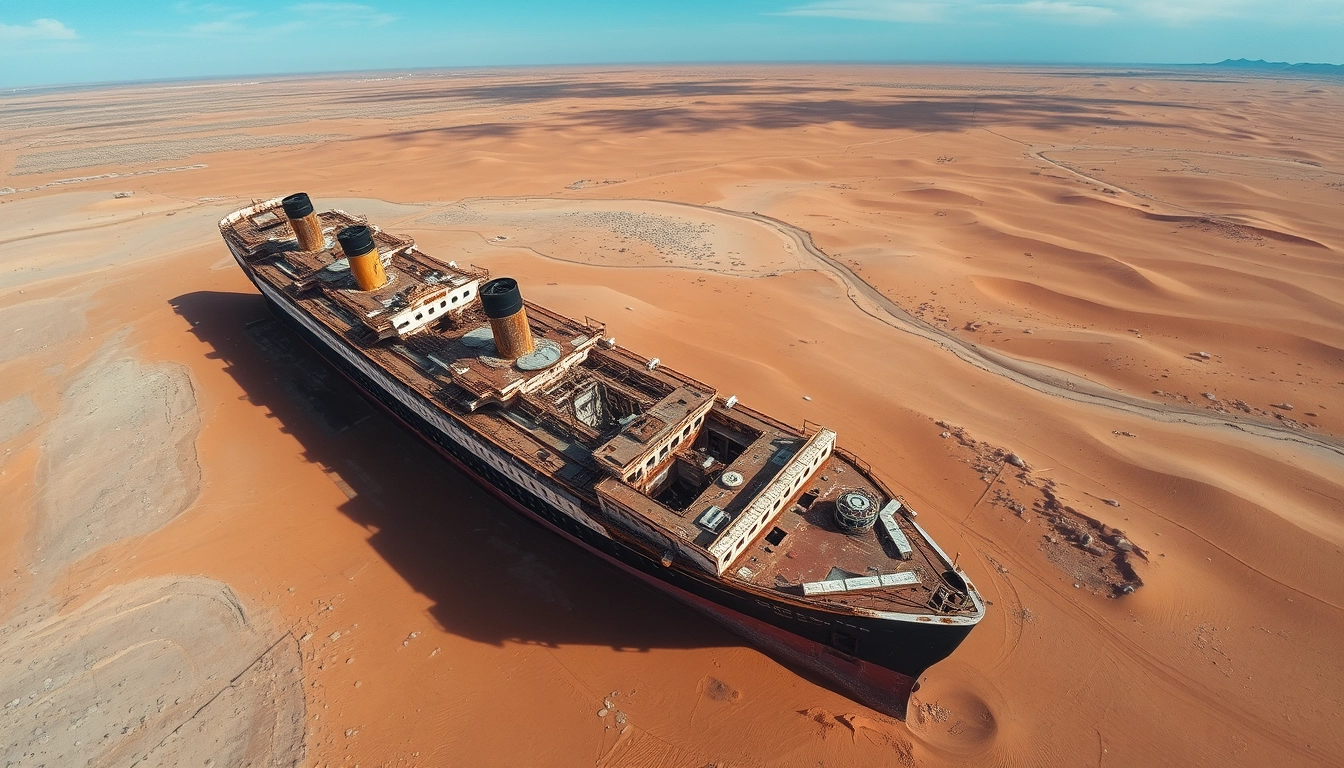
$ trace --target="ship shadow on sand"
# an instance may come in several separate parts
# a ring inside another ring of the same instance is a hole
[[[207,356],[221,360],[252,404],[266,410],[278,428],[298,439],[308,460],[324,468],[349,499],[337,509],[369,531],[369,544],[418,592],[434,601],[430,613],[445,631],[496,646],[511,642],[551,646],[594,645],[624,650],[734,646],[743,644],[734,635],[511,510],[368,402],[356,388],[272,316],[258,294],[205,291],[186,294],[169,300],[175,311],[192,325],[191,332],[214,350]]]

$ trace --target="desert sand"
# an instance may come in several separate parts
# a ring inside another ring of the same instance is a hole
[[[7,535],[0,539],[0,742],[6,763],[561,766],[1327,765],[1344,763],[1344,667],[1337,658],[1344,614],[1344,216],[1344,83],[1182,71],[837,66],[468,70],[20,91],[0,95],[0,492]],[[598,317],[621,342],[783,419],[827,424],[922,511],[921,520],[991,600],[987,617],[955,654],[926,673],[904,723],[875,713],[791,672],[723,630],[519,518],[389,422],[272,320],[219,239],[216,220],[245,203],[297,191],[417,238],[425,252],[519,278],[526,297],[571,315]],[[1142,588],[1117,596],[1112,563],[1077,545],[1078,532],[1121,529]]]

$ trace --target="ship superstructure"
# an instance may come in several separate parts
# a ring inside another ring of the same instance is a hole
[[[983,615],[983,601],[968,580],[918,525],[916,512],[861,460],[841,448],[832,429],[787,425],[719,393],[714,388],[616,344],[601,322],[569,318],[523,299],[516,280],[490,277],[486,269],[430,258],[408,237],[393,235],[341,210],[317,213],[303,193],[243,208],[220,221],[222,235],[243,269],[283,320],[398,420],[515,507],[632,574],[713,616],[786,662],[806,667],[866,704],[902,718],[909,692],[924,669],[950,654]]]

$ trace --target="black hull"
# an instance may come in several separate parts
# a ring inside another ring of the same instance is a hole
[[[924,670],[953,653],[974,624],[943,624],[926,617],[922,621],[870,616],[840,616],[736,590],[711,579],[664,566],[640,551],[595,531],[514,481],[406,405],[382,383],[355,366],[333,345],[345,345],[345,354],[361,354],[326,331],[327,339],[294,316],[304,312],[249,275],[278,319],[301,338],[377,406],[508,505],[631,574],[699,610],[786,664],[822,678],[821,682],[885,714],[904,719],[908,696]],[[600,521],[600,513],[593,509],[585,511]]]

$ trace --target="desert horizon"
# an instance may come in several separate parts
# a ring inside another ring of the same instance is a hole
[[[0,646],[14,667],[0,678],[5,756],[17,764],[152,764],[741,766],[1002,765],[1330,765],[1344,760],[1335,633],[1344,628],[1344,398],[1344,134],[1329,117],[1344,108],[1344,80],[1186,67],[719,64],[511,68],[286,76],[0,93],[0,486],[12,532],[1,545]],[[297,192],[414,239],[423,253],[517,279],[526,299],[573,318],[598,318],[621,344],[792,425],[823,424],[920,511],[919,522],[980,589],[986,614],[957,650],[925,673],[903,720],[870,710],[520,516],[395,424],[270,313],[220,238],[219,219],[247,205]]]

